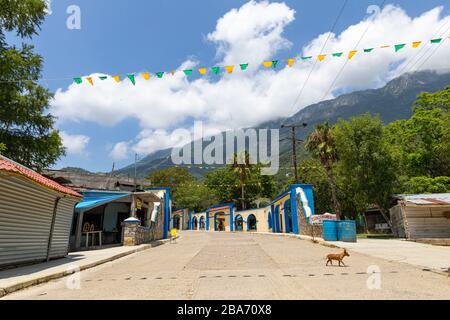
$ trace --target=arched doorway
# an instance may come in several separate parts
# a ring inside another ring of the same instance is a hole
[[[247,230],[250,231],[257,231],[257,221],[255,215],[251,214],[250,214],[247,219]]]
[[[219,212],[215,214],[214,218],[215,224],[214,222],[215,230],[216,231],[225,231],[225,215],[223,212]]]
[[[243,217],[241,215],[237,215],[235,218],[235,231],[241,232],[242,230],[243,232]]]
[[[205,218],[203,215],[200,219],[199,224],[199,228],[200,230],[204,230],[205,228]]]
[[[198,221],[197,217],[193,217],[192,220],[192,228],[193,230],[197,230],[198,228]]]
[[[180,214],[179,216],[178,214],[173,217],[173,228],[177,229],[178,230],[182,229],[181,228],[181,219]]]

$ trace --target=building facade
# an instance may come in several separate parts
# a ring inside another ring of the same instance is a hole
[[[398,196],[398,204],[391,209],[390,213],[392,224],[392,231],[397,237],[404,238],[411,240],[433,238],[450,238],[450,194],[433,194],[411,195],[404,195]]]
[[[69,241],[72,220],[76,203],[80,202],[82,198],[80,194],[69,188],[63,186],[39,174],[34,171],[0,155],[0,267],[47,261],[51,259],[60,258],[66,256],[69,250]]]
[[[307,234],[311,233],[310,228],[310,219],[314,214],[314,206],[313,189],[311,185],[301,184],[290,185],[290,188],[274,199],[268,207],[248,210],[236,212],[234,204],[222,204],[210,207],[206,212],[200,213],[191,213],[191,217],[190,230],[194,230],[240,232],[263,232],[284,233]]]

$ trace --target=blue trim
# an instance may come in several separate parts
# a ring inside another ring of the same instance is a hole
[[[291,225],[289,219],[289,207],[291,204],[291,202],[290,201],[286,201],[284,204],[284,211],[285,229],[285,233],[291,233]],[[290,203],[289,204],[289,205],[286,204]],[[292,214],[291,215],[292,217]]]
[[[230,232],[233,232],[234,230],[234,204],[233,204],[230,209]]]
[[[271,221],[270,226],[271,224],[272,233],[275,233],[275,219],[274,221],[275,209],[274,204],[271,204],[271,210],[269,216]]]
[[[275,222],[275,232],[278,233],[280,232],[280,223],[279,219],[280,211],[280,205],[276,205],[275,208],[274,218]]]
[[[192,230],[192,212],[190,209],[188,212],[188,230]]]
[[[163,235],[163,239],[168,239],[169,230],[170,226],[170,220],[171,210],[170,206],[171,192],[171,188],[163,187],[146,187],[148,188],[144,188],[144,190],[163,191],[165,191],[164,198],[165,205],[164,208],[164,222]]]
[[[290,193],[290,189],[277,196],[271,203],[272,204],[274,204],[285,197]]]
[[[292,232],[295,234],[299,234],[299,228],[297,212],[297,206],[296,197],[295,188],[292,188],[291,191],[290,203],[292,220]]]

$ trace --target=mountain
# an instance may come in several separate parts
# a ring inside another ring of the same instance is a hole
[[[408,73],[390,81],[383,88],[358,91],[342,95],[334,99],[320,102],[306,107],[290,117],[275,120],[264,123],[255,128],[260,129],[265,128],[269,129],[280,128],[282,124],[308,123],[308,127],[299,129],[297,138],[304,139],[314,129],[315,125],[328,120],[333,125],[339,118],[346,119],[350,117],[367,113],[380,116],[383,122],[387,124],[397,120],[409,118],[412,114],[412,106],[418,94],[422,92],[435,92],[443,89],[450,84],[450,73],[438,73],[430,71],[420,71],[422,72]],[[144,176],[154,171],[163,169],[173,165],[171,161],[171,149],[164,149],[151,154],[141,160],[137,164],[137,171],[139,176]],[[280,129],[280,164],[289,164],[291,142],[285,139],[291,134],[289,129]],[[192,166],[189,171],[198,177],[202,177],[207,171],[204,166],[200,167]],[[134,165],[130,165],[117,172],[126,175],[134,171]]]

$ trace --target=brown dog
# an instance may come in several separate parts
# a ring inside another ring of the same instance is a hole
[[[327,267],[330,262],[332,266],[333,265],[332,261],[335,260],[339,262],[339,266],[341,266],[341,262],[342,263],[344,267],[345,265],[343,261],[344,257],[349,256],[350,256],[346,250],[345,248],[344,251],[344,252],[340,254],[329,254],[327,257],[327,261],[326,265]]]

